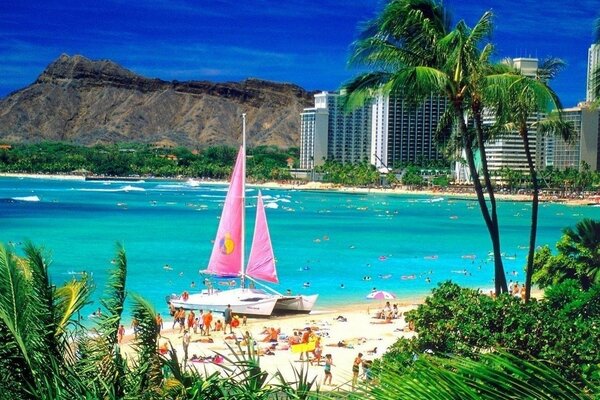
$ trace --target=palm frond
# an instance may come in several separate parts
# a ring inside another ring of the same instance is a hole
[[[487,11],[481,16],[479,20],[472,29],[471,29],[465,44],[467,48],[476,49],[482,40],[490,37],[492,33],[493,29],[493,19],[494,15],[491,11]]]
[[[382,88],[389,80],[391,75],[382,71],[362,74],[343,85],[341,90],[344,94],[343,98],[344,104],[344,109],[351,111],[366,104],[367,101],[375,97]]]
[[[56,335],[60,336],[66,333],[67,329],[70,324],[78,324],[79,318],[74,318],[86,304],[90,303],[91,287],[88,278],[84,276],[82,280],[72,280],[57,288],[54,294],[56,314]]]
[[[162,363],[159,355],[157,351],[158,345],[158,334],[156,322],[156,313],[152,305],[144,298],[136,294],[131,294],[132,308],[132,315],[138,323],[137,330],[137,337],[134,339],[133,346],[137,354],[137,360],[132,360],[133,367],[129,375],[129,383],[130,391],[132,396],[143,396],[146,392],[155,393],[160,393],[161,388],[162,374],[161,369]]]
[[[7,248],[2,244],[0,244],[0,320],[7,330],[10,336],[9,340],[15,344],[18,351],[32,372],[37,367],[32,359],[31,353],[36,349],[31,347],[27,339],[27,335],[29,331],[29,322],[26,317],[28,305],[30,298],[28,295],[31,289],[26,280],[22,271],[18,268],[15,255]]]
[[[547,118],[537,122],[537,131],[543,134],[548,134],[562,138],[565,142],[570,143],[574,142],[576,132],[572,122],[563,120],[558,112],[550,114]]]
[[[460,357],[442,358],[424,355],[420,357],[406,375],[398,376],[392,369],[380,371],[381,384],[373,389],[373,395],[385,398],[393,394],[394,398],[429,399],[495,399],[518,398],[553,399],[591,399],[592,395],[586,393],[563,378],[547,364],[537,361],[529,361],[524,357],[515,356],[505,352],[484,354],[477,360]]]
[[[561,71],[565,69],[567,65],[564,60],[556,57],[548,57],[543,60],[538,66],[537,75],[538,79],[546,82],[555,78]]]
[[[97,334],[93,337],[83,337],[79,344],[81,352],[86,354],[80,365],[81,373],[87,376],[90,387],[99,393],[101,397],[109,396],[114,393],[118,396],[122,396],[124,389],[124,364],[119,351],[115,351],[117,347],[117,334],[121,319],[126,294],[125,289],[127,263],[125,251],[121,245],[117,245],[116,264],[109,277],[106,290],[105,297],[101,302],[105,309],[100,317],[96,328]]]

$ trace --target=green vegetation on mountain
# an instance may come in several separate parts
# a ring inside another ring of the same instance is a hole
[[[169,149],[140,144],[97,145],[92,147],[87,147],[57,142],[43,142],[35,144],[16,144],[9,150],[0,150],[0,172],[55,174],[82,174],[91,175],[157,177],[194,177],[212,179],[226,179],[230,176],[237,152],[236,148],[225,146],[214,146],[195,152],[183,147]],[[247,173],[250,180],[261,181],[290,179],[288,160],[296,164],[299,156],[297,148],[281,150],[273,146],[259,146],[248,149]]]

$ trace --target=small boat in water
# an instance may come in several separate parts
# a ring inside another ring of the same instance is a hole
[[[245,215],[245,117],[244,114],[243,143],[239,151],[221,216],[208,267],[204,272],[219,277],[240,278],[240,287],[223,290],[213,290],[211,286],[199,293],[185,293],[180,296],[172,295],[166,299],[175,308],[211,310],[217,312],[223,312],[230,304],[233,313],[254,316],[269,316],[273,313],[310,313],[319,295],[283,295],[257,281],[279,283],[262,194],[259,190],[257,198],[255,228],[247,266],[244,261]],[[255,288],[255,284],[261,285],[264,289]],[[246,287],[247,280],[251,282],[250,287]]]

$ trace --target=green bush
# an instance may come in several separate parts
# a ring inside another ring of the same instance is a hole
[[[419,355],[428,352],[443,356],[463,356],[476,359],[482,354],[501,348],[515,355],[551,361],[555,369],[565,378],[583,387],[588,383],[597,385],[600,381],[600,286],[596,285],[588,291],[582,291],[574,281],[568,281],[548,288],[543,300],[533,300],[525,305],[515,296],[502,295],[495,299],[472,289],[462,288],[450,282],[441,283],[419,308],[406,313],[406,320],[413,325],[419,336],[413,340],[400,339],[384,357],[382,363],[392,363],[395,369],[406,370]]]

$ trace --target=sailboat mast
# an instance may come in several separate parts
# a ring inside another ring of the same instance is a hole
[[[242,162],[242,191],[241,195],[242,197],[241,201],[242,205],[241,220],[241,233],[242,231],[241,240],[241,276],[240,285],[243,289],[245,286],[245,190],[246,168],[246,113],[242,113],[243,121],[242,144],[243,153]]]

